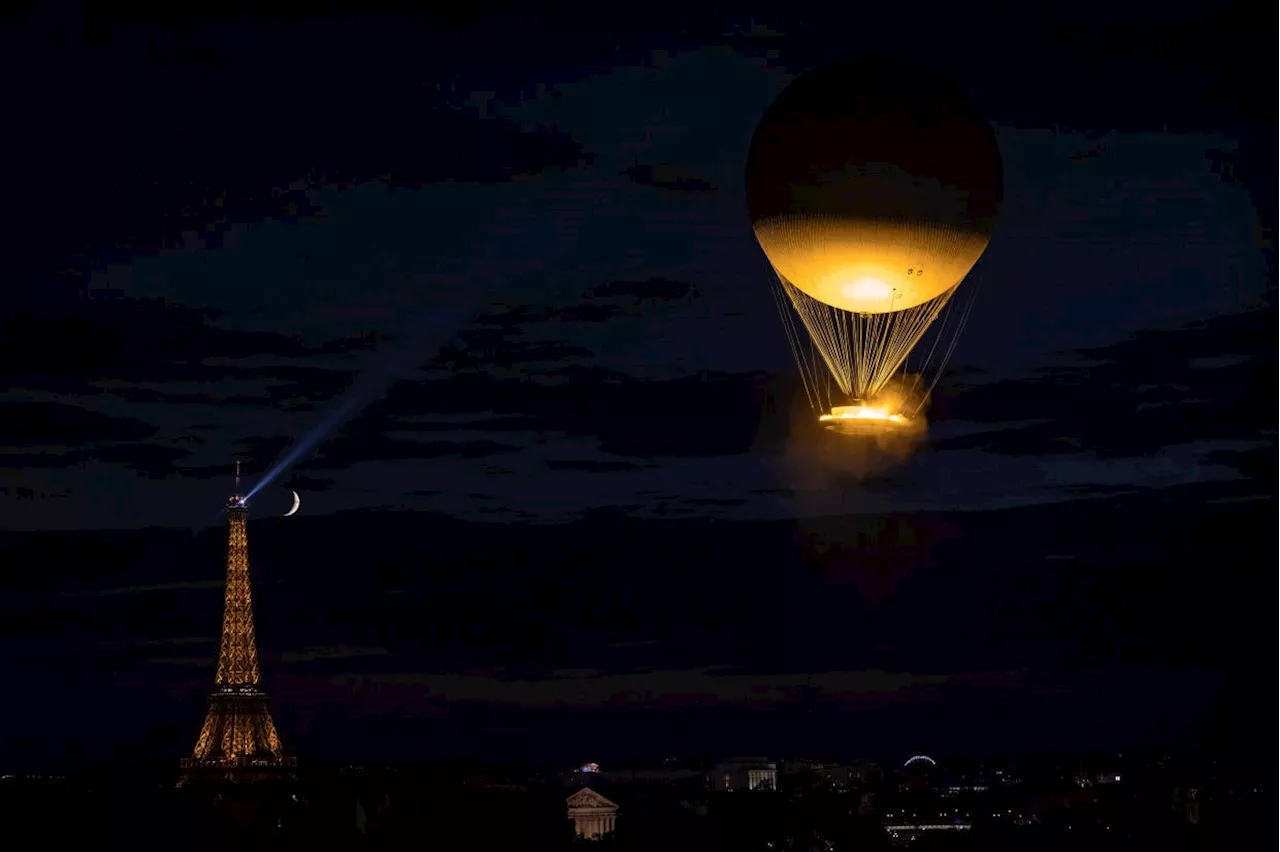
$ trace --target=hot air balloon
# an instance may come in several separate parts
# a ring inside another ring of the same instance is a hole
[[[831,64],[796,78],[767,110],[752,139],[746,174],[748,210],[755,236],[776,273],[778,305],[811,402],[826,427],[846,433],[882,432],[910,422],[941,374],[972,304],[955,312],[951,307],[956,290],[986,249],[1001,199],[1002,165],[992,129],[965,91],[933,71],[895,60],[862,58]],[[912,381],[903,382],[904,364],[933,326],[933,345],[920,347],[928,363],[913,367]]]

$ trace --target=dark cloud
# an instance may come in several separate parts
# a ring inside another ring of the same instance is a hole
[[[555,307],[540,307],[529,305],[514,305],[485,313],[476,319],[476,326],[501,328],[508,333],[519,333],[519,327],[528,324],[555,321],[575,323],[601,323],[612,319],[624,310],[621,305],[597,301],[586,301],[579,304]],[[600,296],[637,296],[628,288],[618,292],[594,293]]]
[[[190,451],[181,448],[161,446],[145,443],[131,443],[129,444],[107,444],[85,452],[85,456],[95,461],[123,464],[154,479],[162,479],[174,472],[177,462],[191,455]]]
[[[347,28],[319,22],[286,34],[263,22],[253,36],[241,30],[177,29],[150,20],[105,29],[100,39],[52,43],[33,32],[12,60],[37,70],[52,61],[59,73],[39,75],[45,82],[38,95],[10,105],[23,125],[33,129],[21,139],[24,164],[9,195],[26,211],[35,239],[22,247],[30,262],[52,266],[87,245],[98,251],[146,252],[191,242],[216,248],[238,224],[272,219],[290,221],[318,214],[305,191],[313,186],[347,186],[376,180],[397,187],[416,187],[440,181],[497,182],[590,161],[591,155],[569,137],[550,128],[525,128],[450,107],[435,86],[424,85],[424,58],[436,52],[417,43],[414,49],[353,49]],[[112,94],[124,91],[137,103],[166,103],[165,110],[133,110],[130,122],[113,121]],[[285,62],[306,44],[306,51],[333,52],[300,77]],[[209,61],[189,62],[175,46],[195,41]],[[84,127],[111,128],[88,147],[78,144]],[[397,66],[409,54],[418,58],[416,68]],[[54,112],[41,107],[52,101],[61,104]]]
[[[406,666],[504,667],[514,676],[533,674],[547,660],[564,667],[610,669],[609,642],[655,641],[635,665],[687,668],[717,662],[759,672],[784,669],[802,645],[812,670],[872,667],[916,671],[927,660],[938,672],[1010,669],[1068,653],[1073,664],[1104,663],[1123,650],[1106,644],[1113,635],[1146,635],[1179,663],[1213,662],[1249,624],[1244,616],[1217,631],[1184,634],[1187,614],[1265,607],[1244,592],[1263,583],[1258,570],[1275,502],[1210,504],[1204,498],[1240,492],[1227,484],[1187,488],[1179,500],[1154,492],[976,514],[901,513],[796,522],[664,521],[629,518],[623,512],[601,513],[573,524],[529,527],[470,523],[422,513],[352,513],[331,517],[257,520],[251,527],[266,648],[329,644],[386,647]],[[145,593],[68,597],[36,603],[35,609],[92,615],[101,642],[215,634],[225,531],[214,528],[199,536],[159,531],[48,535],[0,533],[3,561],[38,562],[48,570],[26,582],[66,592],[153,588]],[[1223,572],[1213,584],[1169,583],[1179,565],[1191,572],[1209,556]],[[363,564],[332,583],[315,583],[315,564]],[[120,606],[139,607],[148,626],[140,636],[118,617]],[[9,606],[21,577],[6,575],[0,605]],[[176,561],[192,567],[178,588],[171,570]],[[1100,518],[1116,516],[1127,520],[1095,534]],[[939,631],[953,638],[946,648],[928,647]],[[600,572],[595,553],[608,553],[609,571]],[[680,649],[694,647],[706,657],[691,660]],[[1052,554],[1073,554],[1074,560],[1045,562]],[[938,629],[917,635],[921,619]],[[411,543],[426,540],[433,545],[421,553]]]
[[[193,308],[161,301],[129,298],[91,299],[73,293],[36,304],[21,305],[7,314],[0,326],[0,348],[8,372],[73,373],[146,369],[160,363],[191,364],[213,355],[232,358],[264,354],[295,356],[305,351],[299,338],[279,333],[229,330],[213,324],[223,312],[209,308]]]
[[[77,406],[51,402],[26,402],[0,401],[0,440],[10,446],[32,446],[58,444],[78,444],[109,439],[128,441],[139,441],[153,436],[157,431],[155,427],[131,418],[111,417]]]
[[[1108,457],[1142,455],[1175,444],[1206,440],[1274,440],[1266,430],[1274,428],[1277,380],[1273,317],[1264,310],[1220,317],[1179,329],[1140,332],[1129,339],[1110,346],[1075,352],[1064,358],[1067,363],[1026,377],[943,390],[935,396],[932,416],[936,419],[953,418],[983,422],[1041,421],[941,440],[937,449],[974,449],[1017,455],[1073,453],[1085,451]]]
[[[1277,478],[1277,449],[1272,445],[1245,450],[1221,451],[1212,451],[1204,454],[1203,460],[1208,463],[1223,465],[1234,469],[1241,475],[1257,481],[1267,487],[1271,493],[1275,493]]]
[[[0,497],[9,498],[21,501],[52,500],[65,499],[68,495],[67,491],[53,492],[21,486],[0,486]]]
[[[554,460],[546,462],[549,468],[555,470],[572,470],[596,473],[606,473],[641,469],[642,465],[627,461],[591,460]]]
[[[330,481],[298,474],[289,475],[286,485],[291,488],[301,491],[322,492],[329,490],[334,485]]]
[[[1267,49],[1269,43],[1262,34],[1257,10],[1251,4],[1235,3],[1205,11],[1191,19],[1178,21],[1098,20],[1064,22],[1056,31],[1057,40],[1075,50],[1106,59],[1143,57],[1144,61],[1172,61],[1182,65],[1215,67],[1216,73],[1208,95],[1233,101],[1245,112],[1258,118],[1275,120],[1276,102],[1248,84],[1252,76],[1246,57]]]
[[[556,340],[521,340],[502,332],[488,333],[476,330],[461,333],[462,343],[446,345],[432,362],[458,369],[499,366],[504,367],[542,362],[556,362],[590,357],[592,353],[590,349]]]
[[[617,455],[718,455],[743,453],[760,438],[762,419],[769,413],[770,399],[766,376],[708,374],[668,381],[639,381],[611,371],[588,367],[557,370],[558,383],[542,384],[521,379],[502,379],[483,373],[455,374],[443,379],[398,383],[360,418],[361,428],[375,429],[397,417],[468,412],[480,404],[496,414],[536,419],[538,429],[599,437],[601,451]]]
[[[179,466],[176,471],[183,476],[203,480],[226,478],[230,469],[227,464],[215,464],[213,465]],[[254,465],[249,465],[250,469],[257,469]],[[247,461],[242,458],[242,462]]]
[[[660,278],[650,278],[642,281],[626,280],[614,281],[599,285],[592,290],[591,295],[597,298],[624,297],[632,297],[637,304],[646,301],[672,301],[698,297],[699,292],[695,286],[686,282]]]
[[[456,433],[521,432],[558,433],[589,438],[599,451],[619,456],[710,456],[739,454],[780,442],[796,429],[793,382],[761,374],[727,375],[710,373],[667,381],[642,381],[614,371],[564,361],[589,358],[586,348],[524,336],[524,325],[557,313],[553,310],[517,305],[484,314],[445,354],[472,367],[439,378],[402,380],[341,430],[304,455],[299,470],[338,469],[360,462],[391,459],[484,458],[520,452],[528,442],[457,438]],[[1073,353],[1059,366],[1022,380],[946,386],[936,395],[930,419],[941,426],[953,419],[995,423],[997,429],[938,440],[933,450],[986,450],[1011,455],[1091,454],[1112,458],[1151,454],[1170,444],[1209,440],[1272,440],[1262,435],[1275,358],[1267,365],[1265,316],[1248,313],[1174,331],[1146,333],[1114,346]],[[175,438],[163,446],[142,443],[157,430],[139,422],[121,432],[80,409],[50,404],[32,411],[90,418],[83,429],[43,432],[64,435],[59,452],[13,455],[1,461],[9,467],[52,468],[109,460],[156,478],[174,470],[199,479],[226,476],[223,464],[183,464],[190,450]],[[350,372],[307,366],[298,357],[290,363],[255,368],[230,361],[172,364],[182,379],[225,389],[271,376],[260,394],[239,401],[273,409],[306,408],[321,418],[331,400],[353,380]],[[307,429],[294,427],[288,435],[250,437],[232,448],[251,471],[267,470]],[[633,468],[631,462],[569,456],[547,466],[603,474]],[[159,401],[211,402],[237,398],[178,391],[181,385],[159,381],[142,389]],[[1265,469],[1265,453],[1238,455],[1224,446],[1212,461],[1259,474]],[[897,479],[862,479],[860,491],[893,495]],[[635,298],[647,293],[616,284],[603,287],[604,298]],[[128,401],[129,387],[109,382],[102,389]],[[666,512],[692,511],[694,505],[674,500]],[[150,375],[162,379],[170,364],[154,365]],[[141,306],[144,315],[165,317],[153,304]],[[172,313],[181,326],[191,314],[179,308]],[[17,448],[38,446],[29,439],[9,441]],[[505,376],[493,367],[520,368],[520,373]],[[438,441],[426,440],[434,433],[452,433]],[[8,418],[10,431],[22,419]]]
[[[600,286],[585,295],[587,300],[576,304],[553,307],[525,305],[515,305],[491,311],[478,318],[475,324],[479,329],[469,333],[479,339],[495,336],[496,329],[507,335],[520,335],[522,326],[538,323],[556,322],[590,324],[604,323],[619,316],[634,316],[635,308],[647,302],[658,301],[677,301],[697,295],[696,288],[686,283],[654,279],[646,282],[612,282]]]
[[[256,475],[265,472],[293,446],[297,439],[289,436],[277,435],[273,436],[250,436],[234,442],[230,448],[230,455],[241,461],[244,470]],[[230,468],[227,462],[213,464],[182,467],[180,472],[185,476],[200,479],[216,479],[228,477]],[[329,488],[331,484],[326,481],[302,476],[293,476],[289,487],[319,491]]]
[[[210,636],[111,644],[95,649],[94,656],[102,666],[129,668],[144,666],[174,664],[216,666],[216,639]],[[179,655],[203,652],[198,655],[184,657]]]
[[[198,404],[216,403],[222,405],[260,406],[270,401],[266,393],[232,393],[220,394],[216,392],[216,385],[210,387],[209,391],[189,393],[162,390],[155,388],[123,385],[110,387],[111,396],[122,400],[139,403]]]
[[[430,365],[463,370],[496,367],[512,367],[529,364],[563,362],[592,357],[593,353],[587,348],[560,340],[525,337],[525,326],[558,318],[557,309],[526,304],[498,305],[477,317],[468,328],[462,330],[431,359]]]
[[[158,363],[135,374],[136,383],[120,379],[97,381],[84,388],[71,383],[62,387],[69,392],[109,394],[112,398],[133,403],[146,403],[232,406],[246,408],[275,408],[282,411],[307,411],[316,404],[336,397],[352,382],[353,372],[288,365],[274,365],[267,367]],[[129,371],[118,371],[117,375],[129,375]],[[190,428],[218,428],[194,426]]]
[[[765,376],[706,374],[672,381],[631,382],[606,388],[591,410],[592,431],[599,436],[601,450],[620,455],[714,455],[742,453],[756,443],[768,403]]]
[[[352,371],[295,364],[275,364],[266,367],[254,366],[218,366],[210,368],[210,372],[221,373],[220,377],[212,381],[229,380],[266,382],[261,397],[251,397],[258,400],[258,404],[274,404],[284,409],[305,408],[316,402],[337,396],[351,384],[355,375]]]
[[[377,349],[382,338],[380,334],[376,331],[365,332],[352,336],[323,342],[316,347],[315,351],[321,354],[345,354],[370,351]]]
[[[233,363],[256,355],[295,360],[322,354],[323,346],[309,349],[293,336],[269,332],[244,332],[217,326],[218,311],[130,298],[105,301],[69,296],[7,313],[0,325],[0,363],[10,386],[75,393],[107,393],[131,402],[202,403],[217,402],[253,406],[326,398],[339,392],[351,381],[350,373],[299,363],[274,363],[268,366]],[[260,385],[254,391],[237,391],[232,382]],[[113,431],[113,438],[137,435],[125,427],[123,435]]]
[[[236,456],[247,470],[264,470],[294,444],[294,439],[286,436],[253,436],[242,439],[235,444],[234,451]],[[226,468],[223,466],[221,475],[226,476]]]
[[[0,466],[14,469],[64,468],[77,463],[83,459],[83,455],[75,450],[66,452],[33,452],[5,453],[0,456]]]
[[[483,327],[488,326],[496,327],[510,333],[518,333],[519,326],[531,323],[545,321],[553,315],[553,309],[524,304],[515,304],[496,308],[482,314],[476,318],[474,325]]]
[[[63,624],[65,617],[62,613],[24,608],[0,608],[0,637],[27,635],[53,631]]]
[[[1104,155],[1106,151],[1105,140],[1100,142],[1093,144],[1086,148],[1075,152],[1069,155],[1069,159],[1073,160],[1078,160],[1097,159]]]
[[[516,452],[522,449],[519,445],[480,440],[471,441],[441,441],[421,442],[421,452],[415,457],[426,458],[454,457],[461,458],[482,458]]]
[[[281,724],[299,742],[298,717],[335,705],[361,724],[401,706],[399,693],[444,692],[475,703],[477,710],[453,704],[459,725],[497,705],[538,705],[564,688],[565,670],[599,670],[603,695],[633,709],[646,672],[674,672],[667,684],[689,684],[712,705],[733,701],[746,681],[774,684],[778,709],[789,729],[802,719],[824,726],[823,735],[848,729],[849,716],[904,688],[937,700],[909,704],[910,723],[885,719],[884,737],[899,726],[931,730],[957,711],[952,690],[968,683],[996,687],[1003,702],[1047,690],[1060,695],[1065,720],[1082,711],[1071,699],[1085,672],[1118,674],[1149,665],[1217,671],[1260,642],[1259,626],[1268,624],[1266,582],[1276,502],[1211,503],[1244,492],[1237,482],[1202,486],[984,513],[918,513],[770,522],[636,519],[619,507],[564,526],[466,523],[425,513],[372,512],[251,522],[260,641]],[[44,565],[41,572],[6,572],[0,579],[0,612],[6,638],[33,649],[13,660],[18,678],[56,669],[64,675],[35,699],[53,707],[90,693],[107,670],[115,683],[146,683],[169,700],[146,700],[148,725],[200,718],[219,621],[226,530],[217,527],[199,535],[153,530],[48,535],[0,532],[0,563]],[[1139,701],[1148,721],[1164,695],[1132,696],[1107,687],[1098,701]],[[829,715],[792,688],[810,681],[837,705]],[[1205,564],[1218,565],[1211,582],[1181,582],[1177,578],[1202,576]],[[629,722],[615,710],[600,735]],[[357,570],[316,574],[323,565],[359,565]],[[993,711],[976,702],[966,724]],[[804,546],[811,534],[822,534],[824,547]],[[723,726],[727,717],[715,716],[697,724]],[[764,736],[757,713],[751,736]]]
[[[1089,485],[1067,486],[1062,489],[1066,494],[1083,497],[1108,496],[1135,494],[1144,489],[1139,487],[1098,484],[1087,484]]]
[[[428,441],[402,440],[362,432],[358,435],[346,433],[326,442],[311,456],[296,466],[301,471],[344,467],[364,461],[389,461],[413,459],[457,458],[480,459],[518,452],[524,447],[514,444],[506,444],[488,440]]]
[[[555,315],[557,319],[567,322],[594,323],[602,323],[616,316],[622,309],[617,305],[586,302],[581,304],[563,307],[557,310]]]
[[[537,415],[519,414],[512,414],[504,416],[487,416],[479,413],[474,417],[432,420],[412,419],[392,416],[391,426],[398,432],[433,432],[444,431],[453,432],[462,429],[484,432],[525,431],[545,429],[545,422]]]
[[[624,174],[634,183],[677,192],[694,193],[714,192],[716,188],[710,181],[695,175],[685,168],[667,163],[640,164],[638,163],[625,170]]]

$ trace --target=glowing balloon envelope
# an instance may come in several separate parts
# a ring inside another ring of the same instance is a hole
[[[985,250],[1001,200],[1001,161],[992,129],[965,92],[933,71],[893,60],[864,58],[832,64],[797,78],[767,110],[752,140],[746,175],[748,208],[755,236],[777,274],[780,285],[845,398],[856,405],[874,398],[890,381]]]

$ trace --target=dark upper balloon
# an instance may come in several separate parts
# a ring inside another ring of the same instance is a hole
[[[790,214],[846,217],[854,219],[908,219],[988,234],[1001,200],[1002,169],[993,131],[971,98],[954,83],[927,68],[884,58],[860,58],[831,64],[796,78],[768,109],[753,138],[747,168],[747,199],[752,222]]]

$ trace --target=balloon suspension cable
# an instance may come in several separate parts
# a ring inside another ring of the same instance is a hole
[[[798,315],[829,375],[846,399],[874,399],[899,372],[913,349],[948,305],[957,288],[952,288],[936,298],[904,310],[881,313],[852,313],[827,305],[812,298],[778,274],[778,286]],[[814,382],[817,357],[808,363],[802,356],[798,332],[779,298],[779,306],[793,351],[808,391]],[[810,393],[811,404],[818,394]]]
[[[771,288],[776,306],[793,356],[797,364],[807,398],[814,409],[819,410],[824,407],[822,396],[823,385],[828,383],[823,380],[822,371],[817,369],[817,353],[813,342],[796,327],[795,315],[788,307],[782,284]],[[779,276],[778,281],[783,281]]]
[[[954,307],[956,302],[953,297],[948,303],[931,332],[932,339],[928,351],[918,364],[914,364],[904,367],[904,372],[910,372],[915,376],[906,399],[917,398],[922,383],[929,370],[940,342],[947,337],[947,330],[956,312]],[[928,390],[920,398],[921,402],[914,413],[918,413],[920,407],[928,397]],[[958,329],[955,334],[959,333]]]
[[[969,319],[981,288],[982,279],[980,275],[970,289],[965,304],[960,314],[955,330],[949,337],[947,347],[925,393],[921,395],[912,416],[916,416],[934,391],[951,359]],[[945,322],[943,327],[935,338],[934,345],[945,336]],[[918,386],[920,376],[924,375],[923,369],[918,376],[917,381]],[[931,347],[930,356],[931,358],[933,346]]]

